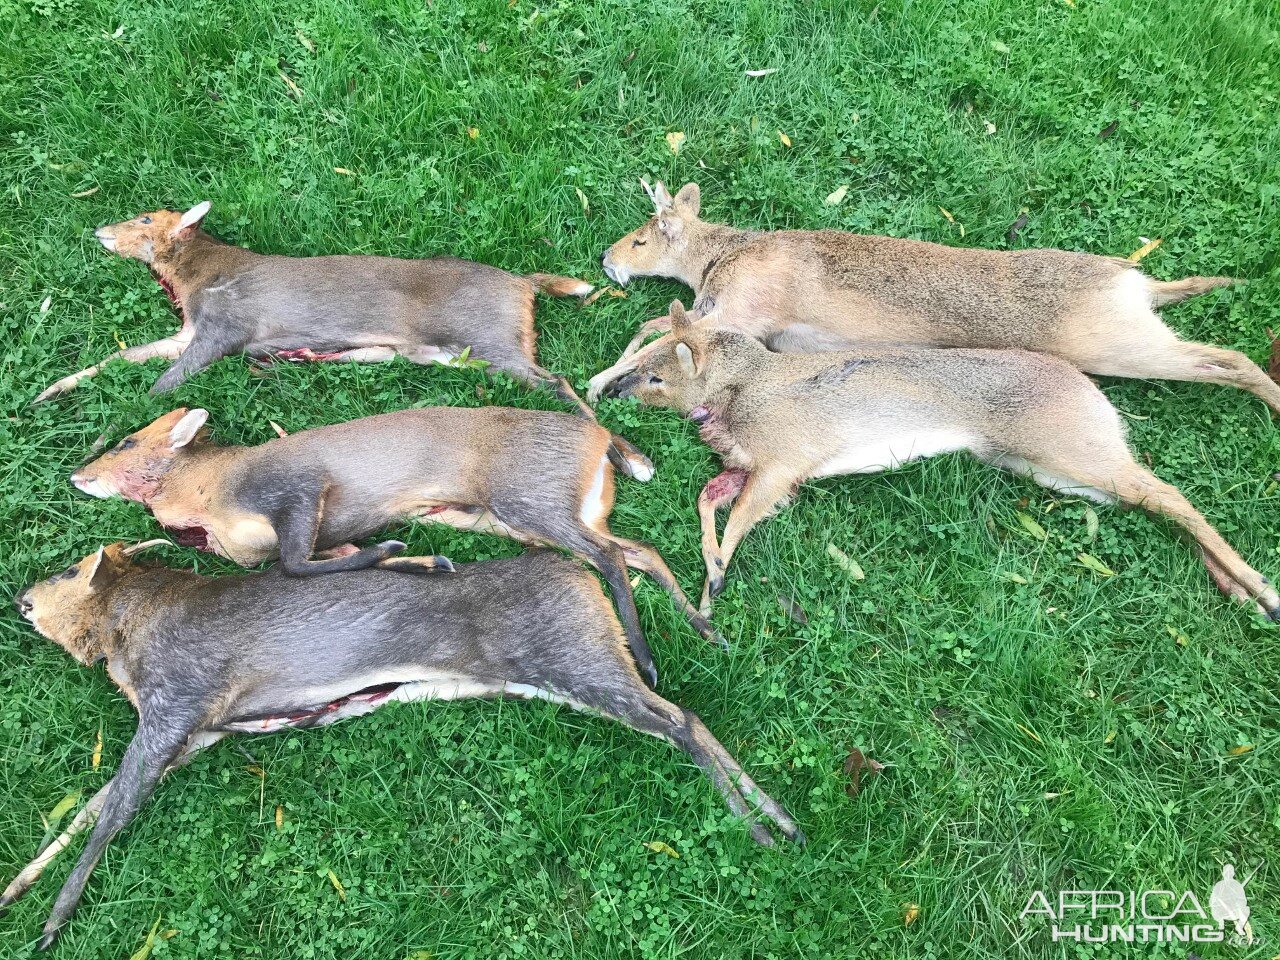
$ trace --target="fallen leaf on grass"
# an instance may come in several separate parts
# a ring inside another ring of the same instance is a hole
[[[788,135],[779,129],[777,133],[780,140],[783,145],[788,148],[792,147],[792,142]]]
[[[1114,120],[1106,126],[1096,135],[1099,140],[1104,140],[1110,138],[1117,130],[1119,126],[1119,120]]]
[[[1146,241],[1145,243],[1126,258],[1130,263],[1138,263],[1160,246],[1163,239],[1158,237],[1153,240]]]
[[[665,137],[668,147],[673,154],[678,155],[687,136],[681,131],[673,131],[666,134]]]
[[[858,748],[854,747],[850,751],[843,764],[844,775],[850,779],[845,788],[846,794],[852,799],[856,799],[861,790],[861,780],[864,769],[868,778],[883,771],[884,764],[866,757],[864,753]]]
[[[1029,221],[1028,213],[1024,210],[1018,217],[1010,227],[1005,236],[1009,242],[1013,242],[1017,240],[1020,233],[1027,225]]]
[[[316,52],[316,46],[310,38],[300,31],[295,31],[295,36],[299,41],[309,52],[314,53]]]
[[[347,894],[343,885],[333,870],[329,869],[327,872],[328,879],[338,894],[341,900],[345,902],[347,898]]]
[[[1188,646],[1189,641],[1188,637],[1171,625],[1167,625],[1166,630],[1174,640],[1176,645],[1183,647]]]
[[[342,167],[334,167],[333,172],[340,175],[349,176],[354,176],[356,175],[354,171],[348,168]]]
[[[76,192],[69,194],[73,198],[85,198],[93,195],[100,191],[100,186],[94,186],[94,187],[81,191]]]
[[[1001,54],[1010,54],[1010,48],[1004,43],[998,40],[991,40],[991,45],[992,49]]]
[[[1029,582],[1027,578],[1013,571],[1006,571],[1002,573],[1002,578],[1020,585],[1027,585]]]
[[[634,60],[638,52],[638,48],[633,48],[624,58],[621,63],[622,66],[626,66]]]
[[[746,76],[752,78],[767,76],[772,74],[778,72],[779,68],[763,68],[765,69],[748,70],[744,71]]]
[[[647,841],[642,845],[652,851],[665,854],[675,859],[680,859],[680,853],[663,841]]]
[[[584,214],[589,214],[589,202],[587,197],[583,191],[579,188],[575,186],[574,190],[580,202]]]
[[[1114,742],[1117,736],[1117,730],[1110,730],[1104,738],[1104,745],[1109,745]]]
[[[956,220],[949,210],[941,206],[937,207],[948,222],[958,227],[962,239],[966,234],[966,229],[964,225]]]
[[[782,609],[788,616],[792,620],[801,625],[806,625],[809,621],[807,615],[801,606],[792,598],[783,594],[777,594],[777,600]]]
[[[607,293],[610,297],[624,299],[628,297],[627,291],[615,288],[608,288]]]
[[[833,544],[828,544],[827,553],[847,575],[856,581],[861,581],[865,579],[865,572],[859,563]]]
[[[46,819],[46,826],[55,828],[62,818],[67,812],[77,804],[82,794],[82,790],[75,790],[67,795],[53,807]]]
[[[840,204],[846,197],[848,190],[848,185],[842,185],[825,197],[824,204],[828,206],[835,206]]]
[[[148,933],[143,945],[137,951],[131,955],[130,960],[147,960],[151,953],[156,940],[157,933],[161,918],[158,916],[156,920]]]
[[[598,300],[605,293],[605,288],[602,287],[598,288],[581,302],[583,307],[589,306]]]
[[[296,82],[282,71],[277,71],[280,77],[294,97],[299,100],[303,98],[303,92]]]
[[[95,744],[92,755],[91,763],[94,770],[98,769],[101,763],[103,748],[103,737],[101,725],[97,731]]]
[[[47,816],[40,814],[46,830],[45,835],[37,849],[37,856],[43,852],[53,840],[62,819],[79,801],[82,795],[82,791],[76,790],[70,793],[55,805]]]
[[[48,312],[51,306],[52,300],[51,294],[43,300],[39,308],[39,313],[44,314]]]
[[[1083,566],[1100,575],[1106,577],[1114,576],[1116,573],[1095,557],[1087,553],[1078,553],[1077,558],[1078,562]]]
[[[284,811],[282,805],[277,805],[275,812],[275,824],[277,831],[282,830],[284,821]]]
[[[1018,521],[1025,531],[1036,540],[1043,541],[1047,540],[1048,534],[1044,527],[1028,514],[1019,511],[1017,514]]]
[[[991,136],[997,134],[997,127],[990,121],[984,118],[982,122],[987,135]]]
[[[466,132],[469,139],[476,140],[480,135],[480,131],[478,127],[467,126]]]
[[[909,926],[916,921],[920,913],[920,908],[918,904],[912,903],[905,905],[903,919],[904,926]]]
[[[1090,506],[1085,505],[1084,512],[1086,527],[1086,535],[1089,542],[1096,540],[1099,530],[1099,519],[1095,510]]]
[[[1019,723],[1015,723],[1015,726],[1022,732],[1038,744],[1042,744],[1043,742],[1040,737],[1027,727]]]
[[[1229,756],[1241,756],[1254,750],[1255,746],[1252,744],[1243,744],[1230,748],[1227,752]]]

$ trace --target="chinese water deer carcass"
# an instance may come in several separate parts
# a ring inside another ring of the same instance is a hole
[[[219,241],[200,227],[211,206],[206,200],[184,213],[162,209],[98,229],[95,235],[109,251],[147,264],[183,318],[180,332],[154,342],[124,349],[97,364],[59,380],[36,397],[39,403],[70,389],[114,358],[135,363],[158,357],[174,361],[155,384],[152,393],[167,392],[220,358],[241,353],[261,358],[297,361],[378,362],[399,356],[415,363],[449,362],[465,354],[530,384],[551,387],[584,418],[595,419],[565,379],[543,369],[536,360],[535,291],[561,296],[582,296],[593,290],[590,284],[570,278],[543,274],[518,276],[494,267],[455,258],[405,259],[362,255],[303,257],[265,255]],[[613,438],[615,466],[643,481],[652,474],[652,464],[623,438]]]
[[[1009,251],[951,247],[915,240],[821,230],[746,231],[701,220],[699,185],[687,184],[673,198],[661,183],[649,192],[657,211],[649,221],[614,244],[602,257],[606,273],[619,284],[644,275],[676,279],[694,289],[694,309],[714,314],[721,324],[762,341],[777,351],[847,350],[864,344],[1023,349],[1055,355],[1088,373],[1109,376],[1200,381],[1242,388],[1280,412],[1280,388],[1242,352],[1179,339],[1153,309],[1236,282],[1230,278],[1194,276],[1167,282],[1150,278],[1125,259],[1052,249]],[[669,329],[668,319],[662,316],[646,323],[623,355],[628,356],[651,334]]]
[[[699,499],[707,580],[703,595],[703,613],[723,586],[724,572],[734,551],[751,527],[777,509],[805,479],[887,470],[917,458],[964,449],[987,463],[1027,476],[1050,489],[1144,509],[1172,520],[1192,537],[1216,585],[1228,595],[1257,604],[1272,619],[1280,618],[1280,597],[1265,577],[1253,570],[1177,489],[1138,464],[1128,446],[1122,419],[1090,378],[1056,357],[1022,351],[908,348],[816,353],[775,353],[751,338],[718,327],[713,316],[691,322],[678,302],[671,304],[672,332],[643,348],[628,361],[629,370],[601,387],[611,394],[677,410],[699,423],[703,439],[721,455],[727,470],[707,484]],[[733,502],[721,542],[716,539],[715,510]]]
[[[390,702],[503,696],[547,699],[603,716],[673,743],[703,769],[736,815],[752,819],[750,833],[759,843],[771,844],[770,822],[788,839],[804,842],[796,822],[754,783],[696,715],[652,693],[638,675],[619,622],[594,577],[570,559],[546,551],[460,567],[454,572],[428,576],[373,568],[324,578],[291,578],[279,570],[218,578],[136,563],[129,555],[137,549],[114,543],[18,595],[17,608],[36,630],[86,665],[105,658],[108,673],[138,712],[138,729],[116,772],[61,833],[0,894],[0,911],[24,894],[75,834],[93,824],[88,842],[57,898],[40,944],[49,947],[74,911],[93,869],[111,840],[132,821],[165,773],[225,736],[320,726],[371,712]]]

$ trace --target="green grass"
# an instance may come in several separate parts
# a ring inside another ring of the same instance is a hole
[[[263,377],[230,358],[158,402],[145,394],[162,367],[114,367],[53,406],[25,407],[42,386],[112,350],[174,329],[169,305],[142,268],[101,251],[90,230],[144,210],[214,200],[209,229],[262,252],[460,255],[518,271],[548,270],[600,281],[598,253],[649,213],[637,177],[701,181],[706,217],[754,227],[835,227],[994,247],[1046,245],[1122,255],[1163,236],[1146,265],[1155,276],[1236,273],[1252,283],[1167,312],[1178,331],[1266,357],[1266,327],[1280,327],[1280,21],[1270,0],[1156,4],[1057,0],[774,0],[352,2],[0,0],[0,593],[8,594],[110,540],[152,537],[157,530],[137,505],[81,499],[65,481],[101,432],[115,438],[176,404],[205,405],[220,439],[260,443],[273,420],[292,430],[416,404],[502,404],[556,409],[556,399],[468,369],[276,365]],[[1057,944],[1017,913],[1035,888],[1208,889],[1228,860],[1247,873],[1271,857],[1249,885],[1260,957],[1280,953],[1279,630],[1214,594],[1191,550],[1146,516],[1102,510],[1091,542],[1082,505],[952,456],[885,475],[815,483],[745,542],[716,613],[731,652],[704,645],[648,582],[637,593],[668,696],[694,709],[810,835],[807,849],[758,850],[694,767],[659,742],[547,704],[401,705],[324,732],[242,741],[266,775],[226,742],[174,775],[103,861],[58,949],[63,957],[125,957],[161,917],[154,957],[1052,957],[1096,951]],[[35,852],[47,812],[70,791],[97,789],[118,762],[135,720],[101,670],[81,670],[6,607],[0,617],[0,873],[7,878]],[[1221,387],[1119,381],[1103,386],[1130,419],[1133,443],[1259,568],[1280,576],[1280,435],[1257,400]],[[700,583],[695,494],[717,466],[691,426],[666,413],[608,401],[601,418],[651,453],[660,472],[648,487],[621,482],[614,529],[656,543],[690,591]],[[616,357],[636,326],[686,289],[638,280],[624,299],[540,302],[541,358],[579,386]],[[28,957],[78,844],[0,924],[0,956]],[[412,547],[470,560],[512,552],[512,544],[425,527],[407,532]],[[840,765],[855,744],[890,766],[850,800]],[[867,570],[856,582],[825,556],[833,542]],[[167,561],[225,573],[228,565],[176,550]],[[1075,561],[1085,550],[1117,572],[1102,579]],[[1019,526],[1020,509],[1050,531],[1042,543]],[[783,614],[779,593],[805,608],[805,627]],[[688,135],[677,157],[663,140],[673,129]],[[1115,949],[1182,957],[1187,947]],[[1005,234],[1025,207],[1029,222],[1013,242]],[[666,841],[679,860],[641,845]],[[104,763],[90,765],[99,727]],[[847,183],[843,205],[822,199]]]

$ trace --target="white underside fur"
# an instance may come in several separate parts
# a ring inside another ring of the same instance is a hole
[[[890,439],[862,440],[856,439],[825,461],[814,474],[815,478],[861,473],[876,473],[893,469],[913,460],[969,448],[974,442],[973,438],[957,431],[941,430],[917,430]]]

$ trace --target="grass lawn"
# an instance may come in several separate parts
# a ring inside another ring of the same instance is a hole
[[[174,330],[170,306],[142,267],[101,250],[91,228],[148,210],[212,199],[211,232],[267,253],[455,254],[518,271],[550,270],[602,283],[599,253],[650,213],[638,176],[702,184],[704,217],[754,227],[831,227],[993,247],[1051,246],[1121,255],[1163,237],[1143,265],[1157,277],[1230,273],[1253,282],[1165,312],[1179,332],[1266,358],[1268,325],[1280,328],[1280,16],[1271,0],[1149,4],[1116,0],[744,0],[561,0],[105,3],[100,0],[0,0],[0,595],[0,873],[5,881],[34,854],[49,811],[72,791],[94,792],[117,766],[135,717],[100,669],[83,670],[21,622],[6,597],[108,541],[157,535],[140,506],[78,497],[66,480],[101,433],[117,438],[176,405],[205,406],[220,439],[256,444],[273,434],[414,405],[491,403],[563,410],[554,397],[472,369],[279,364],[263,375],[229,358],[164,399],[146,395],[163,365],[115,366],[55,404],[26,407],[41,387],[115,350]],[[758,849],[696,768],[662,743],[552,705],[511,702],[403,705],[318,733],[223,743],[172,777],[103,861],[59,947],[60,957],[126,957],[159,922],[152,958],[1054,957],[1098,952],[1050,940],[1045,921],[1018,918],[1035,889],[1193,890],[1204,904],[1226,861],[1248,876],[1258,956],[1280,954],[1280,629],[1215,594],[1195,555],[1160,522],[1067,499],[951,455],[886,475],[817,482],[745,541],[715,613],[732,651],[705,645],[648,581],[637,597],[669,697],[693,709],[808,832],[807,848]],[[1134,447],[1261,570],[1280,577],[1280,436],[1260,401],[1223,387],[1111,381],[1103,387],[1129,420]],[[666,412],[608,400],[600,416],[654,457],[659,475],[647,486],[621,480],[613,529],[657,544],[691,593],[700,587],[696,494],[718,465],[691,425]],[[540,299],[541,358],[580,387],[684,287],[644,279],[591,305]],[[0,957],[28,957],[79,842],[0,923]],[[413,548],[471,561],[516,552],[512,543],[425,526],[398,532]],[[889,766],[850,799],[841,764],[855,745]],[[176,548],[165,562],[229,574],[230,565]],[[826,554],[832,543],[864,568],[857,580]],[[1207,946],[1200,956],[1250,956],[1248,948]],[[1184,946],[1111,948],[1186,957]],[[1105,577],[1078,562],[1084,552],[1116,573]],[[804,608],[803,626],[785,613],[779,595]]]

